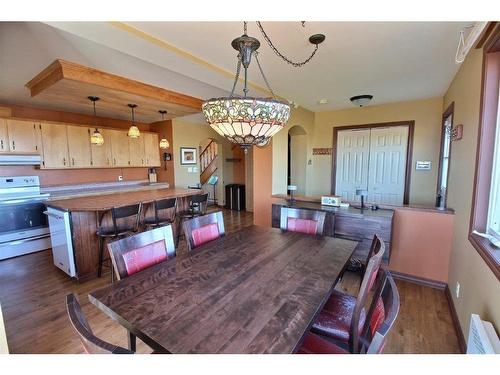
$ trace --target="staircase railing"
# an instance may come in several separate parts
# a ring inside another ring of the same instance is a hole
[[[202,185],[206,183],[210,177],[215,171],[217,167],[216,159],[218,155],[218,147],[217,143],[212,139],[210,142],[200,154],[200,181]]]

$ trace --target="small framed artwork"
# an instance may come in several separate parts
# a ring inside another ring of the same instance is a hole
[[[197,159],[196,155],[197,149],[195,148],[181,147],[180,151],[181,155],[180,154],[181,165],[196,165],[197,163]]]

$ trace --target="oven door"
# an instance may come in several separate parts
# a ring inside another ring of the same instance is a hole
[[[24,199],[6,200],[0,201],[0,260],[6,259],[43,250],[50,249],[50,235],[46,217],[43,213],[45,209],[45,199],[30,198],[32,199]]]

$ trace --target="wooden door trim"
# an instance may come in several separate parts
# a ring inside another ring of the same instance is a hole
[[[403,200],[403,204],[408,205],[409,203],[409,199],[411,176],[412,157],[413,151],[414,132],[415,120],[409,120],[407,121],[388,122],[382,123],[362,124],[356,125],[338,126],[333,128],[332,168],[331,181],[331,194],[336,195],[336,170],[337,168],[336,161],[338,134],[339,131],[348,130],[380,128],[387,127],[408,126],[407,153],[406,158],[405,179]]]
[[[438,162],[438,170],[436,190],[436,208],[437,206],[437,194],[439,194],[440,187],[441,183],[442,159],[443,153],[443,142],[445,134],[445,130],[444,125],[446,118],[451,115],[451,125],[453,128],[454,116],[454,103],[453,101],[443,113],[441,121],[441,131],[440,150]],[[447,180],[448,181],[450,169],[451,157],[452,145],[452,141],[450,140],[448,165]],[[446,193],[444,203],[444,207],[447,207],[447,195]]]

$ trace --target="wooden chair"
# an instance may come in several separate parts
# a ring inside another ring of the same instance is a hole
[[[73,293],[66,296],[66,302],[67,312],[71,323],[78,334],[82,344],[86,353],[91,354],[134,354],[133,351],[111,344],[100,339],[94,335],[83,313],[76,297]]]
[[[114,269],[118,280],[122,279],[154,265],[172,258],[175,256],[175,248],[171,224],[148,231],[139,233],[108,244],[108,248]]]
[[[225,235],[225,231],[222,211],[218,211],[206,215],[194,218],[184,222],[184,232],[189,251],[201,246],[206,243],[219,238]]]
[[[190,197],[189,208],[186,210],[179,212],[178,215],[179,218],[176,242],[177,247],[179,240],[182,235],[183,222],[192,218],[202,216],[206,214],[208,203],[208,198],[209,194],[207,192],[206,194],[194,195]]]
[[[318,211],[305,209],[299,209],[284,207],[281,208],[280,223],[281,230],[298,232],[313,235],[317,235],[321,236],[323,235],[326,213],[322,211]]]
[[[350,351],[354,353],[358,345],[359,337],[364,328],[367,321],[365,307],[378,275],[383,255],[385,251],[385,243],[377,236],[375,236],[376,243],[373,254],[368,263],[357,297],[352,296],[339,291],[335,290],[314,322],[312,326],[311,331],[344,343],[348,344]],[[374,292],[368,302],[372,303],[374,298]]]
[[[361,337],[358,347],[355,352],[350,352],[342,345],[314,333],[308,332],[305,337],[300,348],[296,352],[300,354],[347,354],[354,353],[379,354],[383,352],[384,346],[389,332],[393,326],[399,312],[400,302],[399,295],[396,285],[392,276],[388,271],[382,269],[381,276],[382,281],[377,291],[375,292],[377,297],[370,307],[369,318],[370,324],[366,326]]]
[[[145,217],[143,223],[148,229],[152,229],[161,226],[175,223],[177,202],[177,198],[168,198],[170,199],[156,200],[153,203],[153,210],[154,216],[150,217]]]
[[[110,210],[112,223],[111,226],[104,225],[103,220],[105,216],[105,213],[101,214],[99,222],[99,226],[96,234],[99,238],[99,254],[98,277],[101,277],[103,264],[105,261],[109,261],[109,259],[104,260],[104,241],[111,239],[116,239],[131,235],[137,232],[139,228],[139,220],[142,207],[142,203],[118,207],[114,207]],[[113,272],[111,272],[111,277],[113,282]]]

